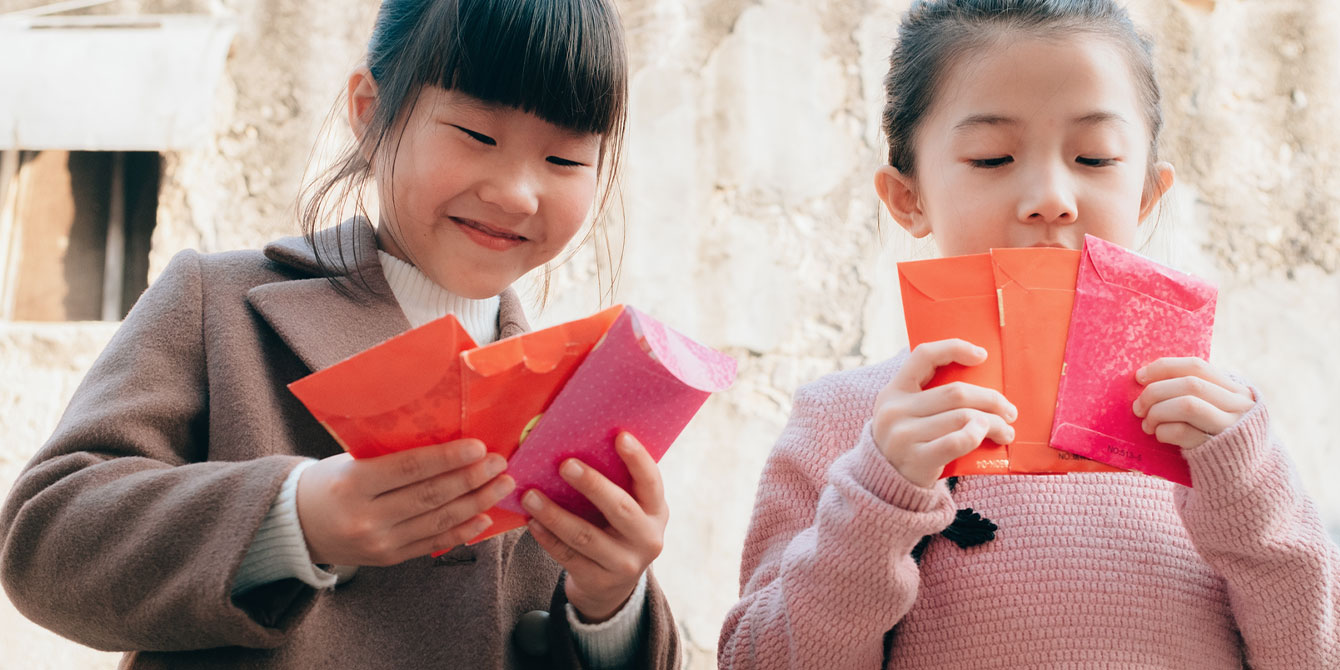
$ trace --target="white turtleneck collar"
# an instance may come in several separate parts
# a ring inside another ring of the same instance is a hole
[[[417,327],[448,314],[454,314],[477,344],[483,345],[498,340],[498,322],[500,299],[496,296],[480,300],[469,299],[453,294],[435,283],[416,267],[379,249],[378,254],[381,266],[392,291],[412,327]]]

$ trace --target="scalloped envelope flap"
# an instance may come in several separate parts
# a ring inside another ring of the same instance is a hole
[[[461,351],[475,347],[475,343],[453,315],[448,315],[397,336],[322,370],[289,384],[289,388],[320,421],[329,416],[344,418],[366,417],[386,413],[415,401],[440,384],[447,374],[459,375],[459,356]]]

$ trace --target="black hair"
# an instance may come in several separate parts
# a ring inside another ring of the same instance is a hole
[[[972,52],[993,45],[1001,38],[1019,34],[1050,37],[1079,34],[1107,37],[1126,53],[1151,136],[1146,189],[1157,183],[1157,144],[1162,125],[1159,88],[1154,71],[1151,42],[1136,29],[1125,10],[1113,0],[916,0],[902,20],[896,44],[890,56],[890,69],[884,80],[886,99],[881,126],[889,146],[889,164],[904,174],[915,175],[915,136],[951,68]]]
[[[383,0],[368,47],[366,65],[378,87],[377,102],[361,140],[348,145],[338,159],[304,190],[299,213],[302,229],[318,255],[318,261],[331,277],[347,266],[343,257],[336,266],[323,259],[314,238],[317,230],[327,224],[352,192],[358,212],[364,212],[361,189],[373,172],[368,156],[383,156],[384,165],[393,165],[404,123],[426,85],[462,92],[482,101],[523,110],[562,128],[601,135],[598,175],[603,187],[594,216],[598,226],[617,177],[626,118],[628,75],[622,29],[617,12],[609,0]],[[607,260],[612,256],[605,236]]]

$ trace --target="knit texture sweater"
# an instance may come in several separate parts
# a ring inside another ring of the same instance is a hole
[[[1194,489],[1136,473],[962,477],[952,495],[943,482],[927,489],[908,482],[882,457],[873,440],[869,423],[876,395],[905,359],[905,353],[889,362],[824,377],[798,390],[792,415],[764,468],[742,558],[740,599],[727,616],[718,645],[721,668],[767,668],[1015,670],[1043,669],[1332,670],[1340,668],[1340,550],[1327,538],[1314,504],[1296,487],[1287,456],[1269,437],[1268,415],[1260,400],[1235,426],[1186,452]],[[940,536],[931,541],[918,565],[909,554],[921,538],[945,529],[958,507],[972,507],[999,525],[995,540],[963,550]]]

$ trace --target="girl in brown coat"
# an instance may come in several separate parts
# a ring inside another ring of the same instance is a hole
[[[131,312],[72,400],[54,435],[20,476],[3,509],[0,577],[13,603],[32,620],[93,648],[127,651],[126,667],[400,668],[676,667],[679,655],[673,619],[647,567],[660,551],[667,515],[659,470],[633,436],[621,435],[617,445],[635,480],[628,493],[574,459],[561,474],[606,514],[608,527],[593,526],[533,492],[525,497],[532,525],[466,548],[461,544],[490,524],[486,511],[515,487],[502,459],[472,439],[355,461],[348,457],[286,389],[288,383],[435,317],[454,312],[479,343],[526,330],[511,283],[561,252],[588,219],[599,192],[609,193],[625,117],[627,66],[616,12],[607,0],[386,0],[381,7],[366,63],[349,78],[347,111],[356,141],[313,190],[303,211],[304,237],[279,240],[260,253],[179,254]],[[365,183],[375,184],[380,205],[376,226],[361,216],[318,232],[316,224]]]

